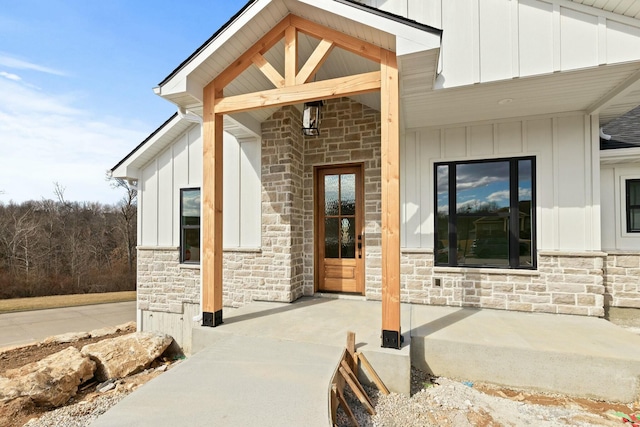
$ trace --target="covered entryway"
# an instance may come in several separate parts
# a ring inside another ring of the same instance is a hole
[[[383,346],[399,348],[401,344],[400,305],[400,89],[398,56],[405,58],[406,76],[429,82],[419,90],[430,88],[437,63],[441,31],[355,4],[327,1],[310,3],[303,1],[257,0],[249,5],[160,85],[157,92],[181,106],[203,115],[202,248],[201,270],[203,325],[216,326],[222,324],[223,286],[223,195],[223,130],[239,123],[257,135],[262,134],[261,125],[279,109],[288,108],[290,113],[306,102],[349,98],[379,112],[379,159],[375,162],[380,178],[374,183],[366,182],[367,188],[377,185],[376,207],[381,213],[375,232],[379,243],[375,251],[378,271],[372,279],[376,297],[382,300]],[[285,242],[285,249],[270,252],[283,260],[277,273],[264,279],[275,295],[281,290],[296,299],[301,281],[320,273],[303,271],[296,258],[302,253],[299,221],[303,221],[299,197],[295,197],[301,175],[294,175],[287,169],[296,167],[292,163],[279,172],[277,164],[267,173],[282,174],[272,177],[271,185],[281,178],[283,188],[265,209],[278,217],[276,228],[286,235],[269,237],[269,242]],[[344,223],[344,239],[338,236],[338,247],[344,243],[354,244],[350,262],[338,251],[341,265],[332,265],[331,257],[322,256],[324,287],[344,292],[364,293],[364,242],[358,249],[358,231],[350,225],[363,229],[357,215],[339,215],[324,218],[335,225],[337,234]],[[280,146],[274,144],[275,155],[298,160],[300,154],[292,140],[291,153],[283,153]],[[366,155],[345,162],[366,161]],[[261,254],[266,253],[263,239]],[[303,179],[314,180],[312,175]]]
[[[318,291],[353,293],[364,294],[364,232],[363,165],[347,165],[316,168],[316,192],[315,215],[316,242],[315,246],[317,285]]]

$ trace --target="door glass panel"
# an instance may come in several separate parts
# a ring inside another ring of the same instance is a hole
[[[330,216],[339,214],[339,175],[326,175],[324,178],[325,209],[325,215]]]
[[[340,193],[341,215],[355,215],[356,192],[355,187],[355,174],[345,174],[340,176]]]
[[[339,218],[325,218],[325,258],[339,258],[339,235],[340,231]]]
[[[340,229],[341,251],[341,258],[355,258],[355,250],[356,246],[355,235],[355,218],[343,218],[340,222]]]
[[[518,234],[519,238],[518,243],[519,266],[533,266],[532,234],[532,160],[520,160],[518,163],[518,205],[519,209],[518,214],[518,219],[519,227]]]

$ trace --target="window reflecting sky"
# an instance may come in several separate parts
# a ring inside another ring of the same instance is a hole
[[[183,216],[188,217],[200,217],[200,209],[201,201],[200,190],[187,190],[183,192],[183,207],[182,205],[183,212]]]

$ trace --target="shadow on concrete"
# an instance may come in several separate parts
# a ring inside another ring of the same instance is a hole
[[[295,301],[287,304],[287,305],[275,307],[271,309],[262,310],[235,316],[223,320],[222,328],[226,324],[231,324],[263,317],[294,310],[301,309],[330,301],[331,299],[311,297],[302,297]]]
[[[412,325],[410,332],[411,337],[417,336],[426,337],[451,325],[474,315],[481,311],[481,309],[469,308],[462,308],[454,312],[420,325]],[[410,315],[413,317],[413,310]]]

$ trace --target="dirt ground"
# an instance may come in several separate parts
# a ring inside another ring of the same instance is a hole
[[[52,343],[32,345],[7,351],[0,354],[0,376],[9,369],[18,368],[27,364],[41,359],[71,346],[81,349],[85,345],[134,332],[136,328],[130,327],[117,333],[101,337],[83,339],[72,343]],[[36,407],[27,399],[16,399],[8,404],[0,405],[0,427],[22,427],[29,419],[37,417],[55,408]],[[91,380],[80,386],[79,393],[68,403],[76,403],[82,401],[90,401],[97,396],[96,388],[98,384],[95,380]],[[146,382],[160,373],[158,372],[144,372],[124,379],[128,387],[134,388]]]

